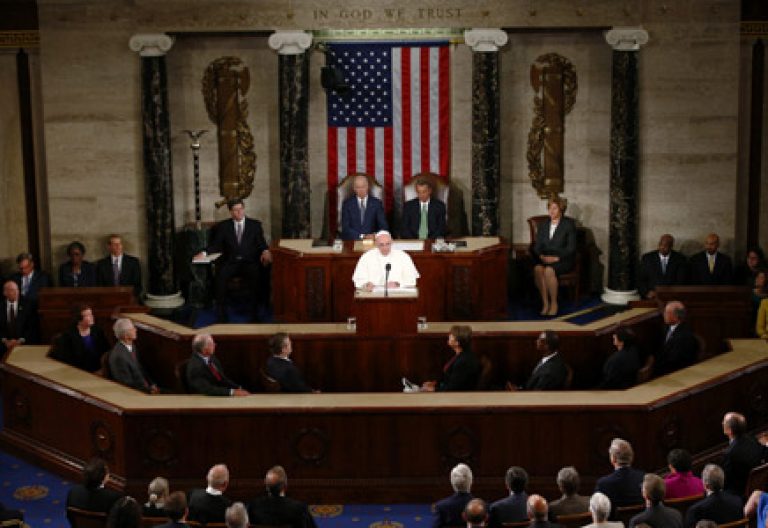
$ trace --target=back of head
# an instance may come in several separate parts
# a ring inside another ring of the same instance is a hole
[[[535,494],[528,497],[527,508],[529,518],[535,521],[543,521],[547,520],[548,514],[548,503],[542,496]]]
[[[245,507],[242,502],[236,502],[226,509],[225,516],[225,521],[227,528],[248,528],[249,524],[249,518]]]
[[[142,512],[141,508],[137,501],[130,496],[126,496],[117,500],[112,507],[109,513],[107,521],[107,528],[140,528]]]
[[[229,472],[227,466],[223,464],[218,464],[211,467],[207,475],[207,480],[208,486],[221,491],[224,491],[228,485],[229,479]]]
[[[151,481],[148,486],[148,499],[151,504],[155,504],[158,502],[163,502],[168,497],[169,491],[169,484],[168,480],[162,477],[157,477]]]
[[[450,476],[451,484],[455,492],[470,492],[473,479],[473,475],[471,469],[466,464],[460,463],[452,469]]]
[[[657,475],[652,473],[647,473],[644,477],[642,487],[643,496],[653,504],[656,504],[664,500],[665,493],[665,484],[663,479]]]
[[[728,429],[734,437],[739,437],[746,433],[747,426],[745,417],[742,414],[734,412],[730,412],[725,415],[723,422],[724,427]]]
[[[636,336],[634,332],[631,328],[621,326],[615,330],[615,334],[620,341],[627,347],[634,345],[636,340]]]
[[[607,520],[611,510],[611,501],[607,496],[600,492],[596,492],[591,496],[589,504],[589,509],[593,517],[594,523],[603,522]]]
[[[714,492],[717,492],[723,489],[724,485],[724,472],[722,468],[715,464],[707,464],[702,473],[702,481],[707,490]]]
[[[625,440],[620,438],[614,438],[609,449],[610,460],[620,466],[628,466],[632,464],[634,455],[631,444]]]
[[[576,470],[573,466],[568,466],[563,468],[559,471],[556,479],[558,487],[562,493],[568,496],[573,495],[577,493],[580,481],[578,472]]]
[[[170,494],[164,504],[164,509],[169,519],[173,521],[178,521],[182,519],[186,513],[187,509],[187,501],[185,492],[177,491]]]
[[[683,473],[691,471],[692,463],[692,459],[690,453],[683,449],[674,449],[669,452],[667,459],[668,464],[674,468],[676,472]]]
[[[83,484],[87,489],[92,490],[101,486],[108,472],[107,466],[104,460],[94,457],[83,468]]]
[[[509,490],[515,493],[519,493],[524,492],[528,482],[528,474],[524,468],[517,466],[512,466],[507,471],[505,477],[505,484]]]
[[[275,497],[279,496],[287,489],[287,474],[282,466],[277,465],[271,468],[267,473],[265,479],[265,485],[268,495]]]
[[[467,523],[473,526],[484,526],[488,518],[487,504],[481,499],[476,498],[469,501],[464,510],[464,517]]]

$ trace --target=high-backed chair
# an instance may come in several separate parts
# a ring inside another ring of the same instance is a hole
[[[558,281],[560,286],[568,288],[571,293],[572,299],[576,302],[580,297],[581,274],[582,264],[582,256],[580,250],[577,246],[576,251],[574,268],[570,272],[563,274],[558,277]],[[537,215],[527,219],[530,235],[530,244],[531,242],[530,252],[533,256],[537,232],[540,225],[549,218],[548,215]]]
[[[72,528],[104,528],[106,525],[107,515],[103,512],[97,512],[84,510],[70,506],[67,509],[67,517],[71,522]]]
[[[446,208],[446,221],[449,216],[449,211],[448,202],[450,194],[450,188],[447,182],[434,173],[428,172],[418,174],[414,175],[409,184],[403,187],[403,191],[404,203],[417,197],[415,186],[417,181],[424,180],[429,182],[433,191],[432,196],[445,204]]]
[[[272,393],[277,393],[281,392],[281,386],[279,382],[267,374],[266,370],[263,366],[260,370],[260,377],[261,383],[265,392]]]
[[[382,186],[373,178],[366,174],[360,173],[351,173],[344,178],[337,186],[336,222],[337,230],[336,236],[340,236],[341,232],[341,217],[342,205],[345,200],[354,194],[353,184],[356,176],[365,176],[369,182],[369,194],[374,197],[383,201],[384,190]]]
[[[587,511],[588,512],[574,514],[558,515],[556,519],[557,524],[563,528],[578,528],[590,524],[592,520],[592,516],[591,512]]]

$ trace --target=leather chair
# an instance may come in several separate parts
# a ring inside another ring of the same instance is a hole
[[[279,382],[267,374],[266,370],[263,366],[259,371],[260,375],[261,383],[265,392],[270,393],[277,393],[281,392],[282,388]]]
[[[365,176],[369,182],[369,194],[374,197],[383,201],[384,197],[384,189],[375,179],[366,174],[360,173],[353,173],[346,176],[337,186],[337,208],[336,212],[337,218],[337,231],[336,236],[341,236],[341,217],[342,205],[345,200],[354,194],[353,184],[356,176]]]
[[[403,193],[404,203],[417,197],[415,186],[417,181],[422,180],[426,180],[430,183],[433,190],[432,196],[445,204],[446,208],[446,221],[449,216],[448,202],[450,193],[450,188],[447,182],[434,173],[428,172],[418,174],[414,175],[410,183],[403,188]]]
[[[556,519],[556,523],[563,528],[578,528],[592,523],[592,516],[591,512],[587,511],[588,512],[574,514],[558,515]]]
[[[567,288],[570,291],[572,300],[577,302],[580,297],[580,293],[582,262],[581,248],[577,247],[575,257],[575,263],[574,267],[570,272],[563,274],[558,277],[559,286]],[[527,219],[530,236],[530,254],[534,255],[534,248],[536,240],[536,235],[540,224],[550,218],[546,215],[537,215]]]

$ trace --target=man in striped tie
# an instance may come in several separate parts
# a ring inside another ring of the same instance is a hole
[[[214,355],[216,344],[211,335],[207,334],[198,334],[192,341],[192,354],[186,366],[186,381],[190,392],[213,396],[246,396],[250,394],[226,376],[218,359]]]
[[[429,178],[421,176],[416,178],[414,186],[417,197],[406,202],[403,207],[402,227],[400,234],[401,238],[412,239],[435,239],[444,237],[446,233],[446,207],[443,202],[433,197],[433,184]]]

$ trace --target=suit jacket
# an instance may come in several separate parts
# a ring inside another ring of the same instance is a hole
[[[432,528],[439,528],[447,526],[455,526],[465,524],[462,514],[466,505],[473,497],[470,493],[458,492],[437,502],[434,507],[434,514]]]
[[[441,382],[437,388],[438,391],[472,391],[477,389],[481,366],[477,357],[471,350],[463,350],[455,359],[445,371]]]
[[[141,268],[139,259],[130,255],[123,254],[119,280],[120,286],[132,286],[138,300],[141,296],[142,287]],[[96,262],[96,284],[99,286],[115,286],[114,281],[112,265],[112,256],[108,255]]]
[[[431,196],[427,212],[428,239],[433,239],[445,237],[446,232],[446,205],[441,201]],[[408,201],[403,205],[402,216],[402,224],[400,234],[401,238],[408,238],[415,239],[419,237],[419,228],[421,220],[421,205],[418,197]]]
[[[36,306],[39,292],[41,288],[53,286],[50,276],[42,270],[35,269],[26,293],[22,293],[22,276],[20,272],[15,273],[11,276],[11,280],[15,281],[18,285],[19,289],[23,296]]]
[[[280,496],[275,497],[270,495],[264,495],[253,500],[248,506],[248,512],[249,520],[251,525],[285,526],[290,526],[293,528],[316,528],[315,522],[306,504],[288,497]]]
[[[527,503],[528,495],[524,492],[513,494],[491,503],[489,510],[489,527],[494,528],[499,528],[503,523],[518,522],[528,519],[527,508]]]
[[[118,341],[109,354],[108,361],[111,375],[114,380],[122,384],[140,391],[148,393],[153,383],[143,368],[138,360],[138,355],[135,360],[132,354],[123,343]],[[135,342],[133,346],[135,351],[136,347]]]
[[[97,285],[96,276],[96,268],[94,264],[84,260],[81,264],[81,269],[77,281],[77,287],[92,287]],[[59,268],[58,281],[59,287],[75,287],[74,277],[72,271],[72,265],[70,261],[68,261],[61,264]]]
[[[533,521],[527,526],[530,528],[561,528],[560,525],[549,521],[544,520],[546,521]]]
[[[212,495],[207,493],[205,489],[194,489],[188,495],[188,515],[187,520],[192,521],[197,521],[202,523],[215,522],[221,523],[225,522],[225,514],[226,510],[231,504],[231,500],[223,495]]]
[[[567,271],[574,267],[575,261],[577,238],[577,233],[575,221],[567,216],[562,216],[554,233],[550,240],[549,233],[551,222],[550,217],[540,223],[537,229],[534,250],[537,257],[544,255],[553,256],[558,256],[560,260],[555,267],[560,272]]]
[[[179,522],[169,521],[170,522],[154,527],[157,528],[188,528],[189,524]]]
[[[641,491],[641,487],[645,474],[643,471],[626,466],[616,469],[611,473],[597,480],[595,491],[603,492],[611,501],[613,509],[620,506],[626,506],[642,504],[644,501]]]
[[[662,272],[661,260],[658,251],[653,251],[646,253],[641,257],[640,264],[638,271],[638,291],[644,299],[648,292],[655,289],[657,285],[681,285],[686,283],[686,258],[679,252],[672,250],[669,255],[667,264],[666,271]]]
[[[117,500],[124,495],[114,490],[106,488],[98,488],[91,490],[82,485],[78,484],[73,486],[68,493],[66,501],[66,507],[73,507],[88,511],[109,513],[110,509]],[[73,526],[72,520],[68,518]]]
[[[696,362],[698,351],[698,343],[688,323],[682,321],[675,329],[671,336],[666,340],[666,329],[665,332],[665,341],[662,346],[661,350],[656,356],[654,364],[654,371],[657,376],[667,374],[692,365]]]
[[[99,326],[93,325],[90,330],[90,333],[93,345],[93,350],[89,351],[86,347],[82,337],[76,325],[69,328],[66,332],[62,333],[56,341],[49,355],[55,359],[81,369],[91,372],[97,372],[101,367],[101,357],[110,349],[110,345],[104,333]]]
[[[233,390],[241,387],[231,380],[225,375],[221,364],[215,355],[210,356],[210,360],[220,375],[221,379],[217,379],[214,374],[201,356],[194,352],[186,364],[186,380],[189,387],[192,392],[211,396],[230,396],[232,388]]]
[[[689,261],[690,280],[691,284],[706,285],[729,285],[732,281],[732,262],[730,257],[720,252],[716,253],[714,271],[710,274],[706,251],[702,251],[692,256]]]
[[[206,249],[206,253],[222,253],[219,261],[223,264],[238,262],[259,263],[262,253],[268,248],[260,221],[246,217],[244,221],[243,231],[240,244],[237,243],[235,223],[231,218],[220,222],[213,228],[209,245]]]
[[[641,368],[639,356],[637,350],[634,346],[628,346],[613,353],[606,361],[603,368],[603,377],[598,388],[609,390],[622,390],[634,386],[636,383],[638,370]]]
[[[10,328],[8,318],[8,301],[4,297],[0,303],[1,314],[0,312],[0,338],[11,339],[16,339],[23,338],[27,344],[32,344],[37,343],[38,332],[37,331],[38,326],[37,315],[29,301],[20,296],[17,307],[15,326],[15,332]],[[5,351],[4,345],[0,344],[0,350]]]
[[[721,466],[725,475],[725,482],[724,489],[740,497],[745,493],[746,482],[751,470],[762,463],[768,454],[768,450],[762,445],[752,436],[747,433],[734,439],[728,447],[724,455]]]
[[[583,513],[589,511],[589,505],[590,497],[578,495],[569,496],[564,496],[554,501],[549,504],[549,515],[552,520],[556,520],[558,515],[567,515]]]
[[[649,507],[644,511],[632,517],[629,524],[629,528],[631,528],[641,523],[645,523],[654,528],[683,528],[682,514],[677,509],[666,507],[662,502]]]
[[[686,527],[694,527],[699,520],[706,519],[712,520],[718,524],[724,524],[744,518],[743,506],[743,502],[740,497],[724,491],[719,491],[712,493],[700,501],[690,506],[686,513],[685,522]]]
[[[266,368],[266,373],[271,377],[280,383],[281,391],[297,393],[306,392],[311,392],[312,390],[305,382],[300,371],[292,361],[284,359],[274,356],[270,356],[267,361]]]
[[[374,233],[380,230],[388,230],[388,225],[385,215],[383,203],[377,198],[370,195],[367,197],[365,215],[361,223],[359,200],[356,195],[346,198],[342,204],[341,233],[342,240],[357,240],[362,235]]]
[[[525,386],[525,390],[554,390],[563,389],[567,380],[568,372],[566,365],[561,354],[558,352],[543,364],[537,365]]]

